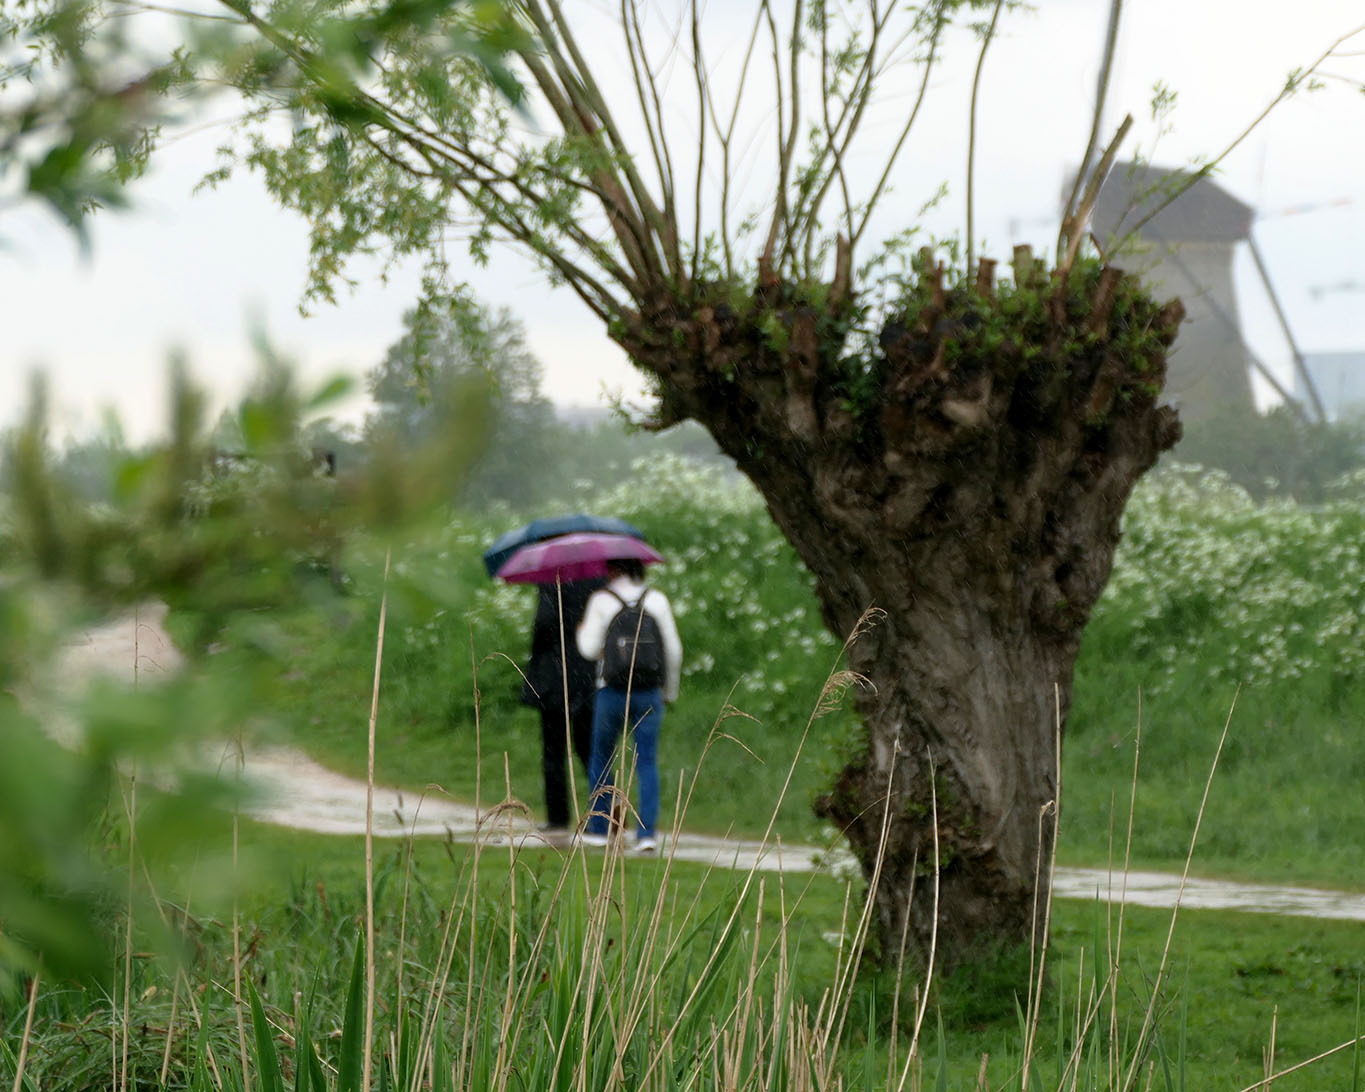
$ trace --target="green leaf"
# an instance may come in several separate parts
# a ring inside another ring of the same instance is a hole
[[[5,1069],[7,1073],[17,1071],[17,1059],[8,1042],[0,1040],[0,1057],[5,1061]],[[38,1092],[28,1076],[24,1074],[21,1080],[16,1081],[15,1087],[25,1092]]]
[[[306,410],[313,411],[321,408],[351,393],[354,388],[354,384],[351,378],[346,376],[336,376],[329,380],[310,397],[305,406]]]
[[[257,451],[267,447],[276,434],[275,415],[269,406],[259,402],[247,402],[241,407],[240,420],[241,432],[248,451]]]
[[[129,501],[139,494],[152,482],[159,461],[152,455],[145,456],[129,456],[120,460],[113,479],[113,487],[116,498],[122,501]]]
[[[433,1043],[432,1086],[432,1092],[454,1092],[453,1073],[447,1052],[444,1037],[438,1035]]]
[[[263,1092],[284,1092],[284,1084],[277,1051],[274,1042],[273,1031],[265,1015],[258,995],[253,985],[248,984],[251,1013],[256,1046],[256,1063],[258,1088]]]
[[[363,1061],[365,1007],[365,972],[363,935],[358,934],[343,1023],[338,1071],[337,1092],[357,1092],[360,1087]]]
[[[300,1010],[296,1014],[296,1057],[295,1092],[327,1092],[324,1073],[311,1036],[313,1001],[317,987],[316,974],[308,996],[302,1003]]]
[[[935,1085],[936,1092],[947,1092],[948,1084],[948,1064],[946,1050],[946,1042],[941,1009],[937,1013],[937,1052],[938,1070]]]

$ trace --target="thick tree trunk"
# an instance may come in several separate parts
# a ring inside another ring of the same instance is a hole
[[[622,337],[630,351],[661,378],[666,414],[700,420],[763,493],[771,513],[815,576],[825,623],[846,637],[870,607],[885,613],[850,649],[850,667],[871,682],[857,697],[867,736],[817,807],[843,828],[873,890],[882,958],[894,960],[903,935],[923,955],[936,938],[941,966],[1038,935],[1056,814],[1058,730],[1066,715],[1082,629],[1108,578],[1122,510],[1137,479],[1180,434],[1175,413],[1157,404],[1168,349],[1182,314],[1178,301],[1159,309],[1133,280],[1112,269],[1085,265],[1066,277],[1043,278],[1026,252],[1015,263],[1022,285],[995,296],[988,270],[971,287],[944,288],[942,270],[922,261],[922,281],[883,329],[871,359],[850,359],[839,303],[818,308],[784,285],[763,284],[743,314],[722,304],[688,311],[660,307]]]

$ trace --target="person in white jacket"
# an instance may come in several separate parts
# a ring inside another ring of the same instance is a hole
[[[590,808],[582,839],[587,845],[606,845],[609,840],[609,816],[613,794],[612,761],[616,746],[628,728],[634,739],[636,775],[639,783],[639,819],[635,849],[644,853],[656,851],[660,787],[657,760],[657,745],[665,705],[677,699],[683,654],[681,642],[668,598],[659,590],[645,586],[643,563],[633,559],[608,562],[608,585],[592,594],[576,633],[577,648],[584,658],[598,663],[598,687],[595,698],[592,745],[589,763]],[[662,647],[662,678],[656,683],[646,678],[643,685],[615,686],[603,677],[603,663],[608,631],[616,615],[637,602],[655,623]]]

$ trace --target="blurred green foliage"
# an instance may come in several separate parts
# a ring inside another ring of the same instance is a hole
[[[113,421],[92,438],[56,453],[48,442],[42,384],[35,386],[30,420],[7,436],[0,477],[0,612],[5,638],[0,658],[4,796],[0,809],[0,912],[3,967],[99,978],[106,974],[112,923],[142,882],[127,875],[125,811],[140,771],[155,770],[154,785],[143,787],[137,836],[153,859],[193,844],[195,833],[235,800],[231,784],[205,777],[203,749],[251,737],[276,737],[293,723],[289,701],[308,661],[295,642],[307,632],[324,653],[341,645],[361,649],[369,665],[333,695],[342,699],[372,671],[374,628],[370,613],[383,589],[384,553],[394,547],[396,560],[389,588],[400,650],[411,631],[454,607],[451,574],[412,556],[406,545],[449,521],[449,502],[481,479],[491,526],[515,517],[485,467],[499,457],[507,486],[523,500],[547,485],[572,494],[576,475],[625,476],[621,463],[651,441],[609,421],[585,429],[543,417],[537,367],[505,317],[492,323],[490,344],[514,347],[519,376],[433,353],[424,371],[397,349],[376,389],[401,383],[399,373],[439,376],[441,398],[413,399],[407,408],[421,416],[421,428],[374,426],[331,462],[324,416],[349,385],[337,380],[303,392],[265,345],[259,377],[242,402],[206,428],[203,398],[180,365],[171,369],[171,434],[162,441],[130,451]],[[170,606],[167,623],[188,663],[153,689],[145,653],[128,652],[126,670],[112,681],[92,682],[67,664],[69,648],[101,624],[156,601]],[[553,452],[516,468],[512,461],[530,426],[541,427]],[[496,411],[512,388],[535,411],[529,420]],[[352,726],[369,699],[341,714]]]
[[[112,0],[22,0],[0,8],[0,182],[13,173],[20,192],[50,208],[88,244],[87,218],[94,210],[125,205],[128,184],[146,169],[165,126],[184,121],[229,83],[271,101],[290,96],[296,109],[315,112],[323,127],[334,133],[358,129],[374,119],[367,83],[377,77],[379,55],[395,41],[420,50],[428,65],[448,64],[465,74],[446,89],[452,97],[485,93],[514,100],[521,94],[504,57],[525,35],[505,4],[471,0],[387,0],[363,6],[284,2],[263,7],[240,0],[223,0],[222,11],[141,9]]]
[[[1335,481],[1365,468],[1365,422],[1356,419],[1337,422],[1309,422],[1282,405],[1263,413],[1230,405],[1195,423],[1186,426],[1184,436],[1176,448],[1165,457],[1167,461],[1198,465],[1226,472],[1231,481],[1256,498],[1289,497],[1303,504],[1318,504],[1330,498]]]
[[[338,567],[342,543],[360,527],[380,541],[453,494],[485,444],[487,386],[469,379],[443,430],[421,449],[397,453],[378,445],[364,467],[345,478],[330,477],[300,442],[302,422],[344,392],[345,384],[330,383],[313,393],[299,392],[283,365],[267,360],[256,386],[233,413],[242,448],[229,454],[214,446],[203,424],[203,398],[179,368],[172,373],[172,430],[165,441],[133,453],[111,451],[106,499],[93,504],[53,469],[39,387],[28,422],[7,437],[0,557],[0,681],[0,874],[1,972],[47,966],[52,973],[100,976],[106,969],[112,908],[143,898],[140,877],[128,874],[118,844],[133,836],[123,820],[142,770],[152,781],[136,826],[145,861],[192,843],[194,833],[232,793],[204,765],[202,749],[268,730],[281,674],[282,626],[294,612],[345,615],[344,579]],[[134,649],[111,680],[82,668],[71,656],[102,622],[158,601],[170,606],[187,665],[156,688]]]

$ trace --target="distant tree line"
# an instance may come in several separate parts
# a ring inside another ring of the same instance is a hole
[[[666,451],[702,461],[730,465],[705,430],[693,422],[661,434],[633,429],[624,413],[605,408],[563,416],[542,391],[542,364],[526,347],[524,326],[512,313],[464,300],[443,310],[416,307],[405,316],[403,334],[364,379],[374,405],[359,424],[326,417],[305,422],[296,441],[301,459],[317,473],[346,475],[382,453],[400,462],[452,427],[469,427],[467,408],[476,401],[487,436],[480,455],[453,502],[479,506],[500,503],[521,509],[550,505],[627,475],[632,460]],[[111,478],[120,456],[133,452],[116,418],[109,414],[95,433],[69,441],[56,456],[55,470],[75,494],[91,502],[109,501],[116,483]],[[249,446],[244,438],[242,408],[224,409],[210,435],[215,455],[210,473],[226,473],[241,463]],[[259,385],[272,383],[269,366]]]
[[[1259,500],[1283,496],[1307,505],[1321,503],[1330,493],[1334,482],[1365,467],[1365,418],[1348,418],[1333,422],[1308,421],[1281,404],[1263,414],[1237,405],[1228,405],[1211,416],[1186,426],[1184,437],[1165,459],[1223,470],[1231,480]]]
[[[477,391],[490,417],[486,447],[455,501],[477,506],[501,502],[518,509],[549,505],[628,473],[632,460],[666,451],[706,462],[731,465],[704,429],[692,422],[660,434],[632,429],[623,414],[604,408],[563,415],[542,392],[542,363],[527,349],[523,324],[510,312],[463,301],[442,312],[416,307],[404,317],[404,332],[364,379],[374,405],[359,424],[327,417],[307,422],[300,435],[301,452],[322,472],[348,472],[369,459],[378,445],[413,451],[459,417],[460,404]],[[1182,440],[1163,460],[1221,470],[1258,500],[1282,496],[1310,506],[1327,498],[1334,482],[1365,467],[1365,415],[1329,422],[1309,422],[1280,405],[1263,413],[1233,405],[1187,427]],[[116,417],[107,414],[97,431],[67,443],[57,456],[56,471],[77,496],[96,502],[110,498],[112,469],[131,449]],[[224,410],[212,433],[216,449],[228,460],[244,449],[238,410]]]

